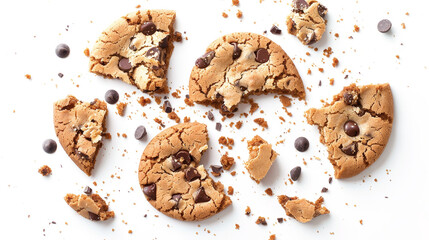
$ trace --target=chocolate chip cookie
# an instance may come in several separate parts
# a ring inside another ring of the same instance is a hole
[[[314,0],[294,0],[292,13],[288,16],[286,21],[287,27],[289,33],[296,36],[304,45],[309,45],[314,43],[320,40],[325,32],[326,26],[327,21],[324,19],[327,13],[327,8],[318,2]]]
[[[341,93],[335,96],[332,103],[320,109],[309,109],[306,113],[306,117],[309,124],[317,125],[321,134],[320,141],[328,147],[329,159],[334,168],[336,178],[347,178],[357,175],[376,161],[382,153],[388,141],[392,129],[393,115],[393,99],[391,90],[389,84],[358,86],[354,84],[344,88]]]
[[[95,221],[104,221],[115,216],[114,211],[108,211],[108,206],[102,198],[98,194],[80,195],[71,194],[67,194],[64,199],[69,206],[74,209],[77,213],[86,218]]]
[[[323,197],[319,197],[319,199],[314,203],[309,201],[305,199],[300,199],[297,197],[289,197],[285,195],[278,196],[278,201],[285,210],[286,214],[291,217],[302,223],[310,222],[314,217],[321,215],[328,214],[331,212],[325,207],[320,206],[324,201]]]
[[[195,122],[179,124],[164,130],[152,139],[145,149],[142,155],[139,167],[139,181],[144,194],[149,202],[158,210],[166,215],[180,220],[189,221],[201,220],[211,216],[223,210],[232,203],[230,199],[224,192],[224,186],[219,182],[215,182],[208,176],[207,172],[199,162],[203,153],[208,147],[208,135],[206,125]]]
[[[227,114],[233,111],[242,99],[252,94],[264,94],[271,93],[290,94],[301,99],[305,99],[305,92],[303,83],[299,74],[292,61],[281,47],[266,37],[253,33],[232,33],[219,38],[209,45],[204,55],[197,59],[191,74],[189,84],[189,95],[191,100],[202,104],[211,105],[220,109],[222,114]]]
[[[89,176],[90,176],[95,164],[97,154],[102,144],[101,143],[102,136],[105,129],[104,124],[107,113],[107,108],[106,103],[97,99],[90,103],[82,102],[77,99],[73,96],[68,96],[67,98],[60,100],[54,104],[54,125],[56,133],[60,143],[66,152],[76,165]]]
[[[90,71],[108,78],[118,78],[127,83],[135,86],[145,92],[167,92],[167,81],[166,77],[170,58],[173,50],[173,36],[174,32],[173,25],[175,21],[175,11],[165,10],[145,10],[131,13],[123,17],[116,21],[103,32],[95,44],[90,56]]]
[[[249,158],[245,165],[245,166],[249,173],[251,178],[258,182],[264,178],[268,172],[272,164],[275,160],[278,154],[272,149],[272,145],[257,135],[250,141],[248,141]]]

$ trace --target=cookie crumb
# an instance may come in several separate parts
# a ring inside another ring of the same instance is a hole
[[[405,23],[401,23],[402,29],[406,29]]]
[[[273,196],[273,192],[271,188],[267,188],[265,191],[265,193],[269,196]]]
[[[225,18],[229,17],[227,16],[229,15],[224,12],[222,14],[222,16]]]
[[[170,112],[169,114],[168,112],[168,118],[175,121],[177,123],[181,122],[180,121],[180,119],[178,115],[174,112]]]
[[[258,225],[260,224],[266,226],[267,224],[266,219],[265,221],[265,217],[262,217],[260,215],[255,223]]]
[[[88,57],[90,56],[90,51],[87,47],[83,52],[84,52],[85,56]]]
[[[236,171],[232,171],[230,174],[233,176],[237,175],[236,174]]]
[[[186,116],[184,118],[184,122],[186,123],[190,122],[190,117]]]
[[[270,235],[269,240],[275,240],[276,239],[276,235],[275,234],[271,234],[273,235]]]
[[[240,226],[241,225],[235,224],[235,229],[239,230]]]
[[[137,99],[139,100],[137,100],[139,104],[143,107],[147,106],[146,105],[151,103],[151,99],[149,98],[144,98],[143,96],[139,98]]]
[[[188,98],[185,98],[184,100],[185,104],[187,104],[189,106],[194,106],[194,102]]]
[[[25,77],[30,80],[32,79],[32,76],[30,74],[26,74]]]
[[[137,9],[141,7],[140,3],[139,5],[136,6]]]
[[[182,42],[183,38],[182,37],[182,33],[181,33],[177,31],[176,31],[173,36],[173,40],[176,42]]]
[[[332,49],[333,48],[329,47],[328,48],[323,50],[323,55],[329,58],[333,53]]]
[[[363,224],[363,220],[362,219],[359,221],[362,226]]]
[[[250,114],[253,114],[259,107],[260,106],[256,103],[255,103],[253,99],[249,99],[249,104],[250,102],[251,107],[249,111]]]
[[[116,107],[117,107],[118,114],[121,116],[124,116],[125,114],[125,109],[127,105],[127,103],[121,102],[119,102]]]
[[[334,57],[333,60],[332,66],[335,67],[337,67],[339,63],[339,60],[338,59]]]
[[[221,136],[218,140],[219,144],[226,146],[230,150],[232,149],[232,145],[234,145],[234,140],[230,138],[227,138],[223,136]]]
[[[43,165],[38,171],[42,176],[47,176],[51,174],[52,172],[51,168],[48,166],[47,165]]]
[[[243,122],[241,121],[239,121],[235,123],[235,127],[238,129],[240,129],[242,126]]]
[[[237,18],[242,18],[243,14],[242,11],[238,10],[236,14]]]
[[[357,32],[361,31],[360,30],[359,26],[355,25],[354,26],[354,30],[352,31]]]
[[[224,169],[227,170],[231,169],[231,168],[235,163],[235,161],[233,157],[229,157],[228,154],[228,152],[227,152],[222,156],[220,161]]]
[[[334,78],[331,78],[330,81],[330,85],[334,85]]]
[[[131,234],[134,232],[131,230],[129,230],[128,233]]]
[[[228,195],[233,195],[234,191],[234,188],[232,186],[228,186],[228,192],[227,190]]]
[[[250,215],[251,214],[251,210],[249,206],[247,206],[247,208],[245,210],[245,215]]]
[[[232,4],[235,6],[238,6],[239,4],[239,0],[232,0]]]
[[[268,128],[268,125],[267,120],[266,122],[264,118],[257,118],[253,120],[255,121],[254,122],[264,128]]]

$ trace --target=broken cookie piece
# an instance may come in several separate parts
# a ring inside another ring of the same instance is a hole
[[[135,86],[145,92],[167,92],[167,72],[171,55],[173,51],[173,40],[175,16],[175,11],[165,10],[144,10],[130,13],[116,21],[104,31],[95,44],[90,56],[90,72],[109,78],[118,78],[127,83]]]
[[[79,195],[71,194],[67,194],[64,198],[67,204],[82,216],[88,219],[95,221],[104,221],[115,216],[114,211],[108,211],[108,206],[102,198],[98,194],[94,194],[86,195],[85,194]]]
[[[285,210],[287,215],[293,218],[302,223],[310,222],[316,216],[327,214],[331,212],[325,207],[320,206],[324,201],[323,197],[319,197],[319,199],[314,203],[309,201],[305,199],[300,199],[296,197],[289,197],[285,195],[278,196],[278,200],[280,204]]]
[[[289,33],[296,36],[304,45],[309,45],[319,41],[322,37],[325,31],[327,22],[324,18],[327,13],[327,8],[318,2],[314,0],[293,0],[293,9],[291,14],[287,18],[287,28]]]
[[[322,108],[318,109],[313,108],[306,111],[306,117],[309,124],[318,126],[321,135],[320,141],[328,147],[328,157],[334,168],[336,178],[347,178],[357,175],[376,161],[382,153],[387,144],[392,130],[393,114],[394,113],[392,92],[389,84],[358,86],[354,84],[344,88],[341,93],[335,96],[332,103]]]
[[[259,136],[257,135],[250,141],[248,141],[249,159],[245,164],[245,166],[249,173],[252,179],[258,182],[264,178],[278,154],[272,149],[272,145],[267,142]]]
[[[95,163],[97,154],[102,144],[101,141],[105,129],[104,125],[107,114],[107,108],[106,103],[97,99],[90,103],[82,102],[77,99],[73,96],[68,96],[67,98],[60,100],[54,104],[54,123],[55,131],[60,143],[68,155],[80,169],[90,176]]]

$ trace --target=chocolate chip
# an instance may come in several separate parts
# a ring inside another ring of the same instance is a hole
[[[255,60],[260,63],[264,63],[268,61],[270,56],[267,49],[263,48],[259,48],[261,49],[256,50],[255,54],[256,56]]]
[[[184,150],[182,150],[180,151],[175,154],[175,158],[177,159],[181,159],[181,158],[183,159],[183,163],[188,164],[191,162],[192,158],[188,151]]]
[[[222,170],[222,166],[220,165],[212,165],[210,166],[213,172],[217,174],[220,174]]]
[[[348,105],[356,105],[357,103],[358,98],[356,94],[354,94],[351,92],[346,92],[343,94],[344,102]]]
[[[247,90],[247,88],[243,86],[240,86],[240,90],[243,92]]]
[[[63,73],[58,73],[58,75],[61,79],[64,75]]]
[[[230,111],[226,105],[224,104],[222,104],[221,107],[221,111],[224,113],[229,113]]]
[[[323,5],[319,3],[318,7],[318,11],[319,15],[323,18],[326,16],[327,12],[327,8]]]
[[[321,191],[322,193],[326,193],[328,190],[328,188],[324,187],[323,187]]]
[[[151,35],[155,33],[156,31],[156,26],[153,22],[149,21],[148,22],[144,22],[140,27],[140,32],[141,32],[145,35]]]
[[[329,181],[328,179],[329,184],[331,184],[333,179],[332,177],[329,177]]]
[[[184,172],[186,180],[189,182],[190,182],[196,179],[201,177],[202,176],[198,173],[197,169],[196,169],[192,167],[191,167],[187,169],[186,168]]]
[[[358,145],[355,141],[354,143],[351,143],[351,144],[344,147],[341,147],[342,152],[346,154],[347,155],[351,156],[355,156],[357,153],[358,149]]]
[[[59,44],[56,48],[55,52],[57,56],[61,58],[65,58],[69,56],[70,52],[70,49],[68,45],[64,44]]]
[[[211,199],[205,192],[204,188],[200,187],[196,192],[195,198],[194,199],[195,203],[199,203],[206,202],[210,201]]]
[[[344,130],[347,135],[351,137],[353,137],[358,136],[360,131],[357,123],[351,120],[348,120],[344,125]]]
[[[222,124],[220,123],[216,123],[216,127],[215,127],[217,131],[221,131],[222,127]]]
[[[156,184],[154,183],[152,184],[150,184],[143,187],[143,191],[146,196],[151,200],[156,200]]]
[[[209,120],[213,121],[214,120],[214,116],[212,112],[210,111],[208,111],[207,116]]]
[[[128,58],[121,58],[118,64],[119,69],[125,72],[127,72],[132,69],[132,66]]]
[[[297,150],[301,152],[305,152],[309,147],[309,141],[304,137],[300,137],[296,139],[294,145]]]
[[[170,38],[170,35],[168,35],[160,41],[158,46],[163,49],[166,49],[168,47],[168,43]]]
[[[84,189],[84,193],[88,195],[91,195],[92,193],[92,189],[88,186],[87,185]]]
[[[181,194],[174,194],[172,195],[172,199],[175,203],[176,204],[172,207],[175,209],[178,209],[179,207],[179,203],[182,197],[181,198]]]
[[[137,140],[141,140],[147,135],[146,128],[143,126],[138,126],[135,131],[135,134],[134,135]]]
[[[304,10],[309,7],[308,3],[304,0],[294,0],[293,2],[293,6],[294,8],[302,11],[303,10]]]
[[[195,65],[199,68],[205,68],[210,65],[211,60],[214,58],[215,54],[214,50],[206,53],[196,60]]]
[[[57,144],[54,140],[50,139],[48,139],[44,141],[42,147],[43,145],[43,150],[47,153],[51,154],[55,152],[57,148]]]
[[[132,45],[132,41],[129,46],[130,49],[134,51],[137,51],[137,47],[133,44]]]
[[[277,220],[279,223],[283,223],[283,218],[277,218]]]
[[[391,28],[392,24],[388,19],[384,19],[380,21],[377,26],[379,32],[384,33],[388,32]]]
[[[277,27],[278,26],[273,25],[270,30],[271,33],[274,34],[281,34],[282,30]]]
[[[171,113],[172,111],[172,107],[169,101],[165,101],[163,105],[163,110],[167,113]]]
[[[89,216],[89,219],[93,221],[99,221],[100,220],[100,216],[91,212],[88,212]]]
[[[182,165],[182,164],[179,160],[174,157],[173,157],[171,162],[172,166],[172,171],[174,171],[174,172],[180,169],[181,169]]]
[[[119,95],[117,91],[112,89],[110,90],[108,90],[105,94],[105,101],[110,104],[115,104],[117,103],[119,99]]]
[[[238,47],[238,43],[231,43],[231,46],[232,44],[234,48],[233,49],[233,56],[232,54],[233,60],[237,59],[241,56],[242,50]]]
[[[301,168],[302,167],[298,166],[294,168],[290,171],[291,180],[292,179],[294,181],[298,180],[300,176],[301,172]]]

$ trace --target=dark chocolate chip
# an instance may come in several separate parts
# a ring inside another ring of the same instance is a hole
[[[55,152],[57,148],[57,144],[54,140],[50,139],[48,139],[44,141],[42,147],[43,145],[43,150],[47,153],[51,154]]]
[[[293,2],[293,6],[294,8],[302,11],[303,10],[304,10],[309,7],[308,3],[304,0],[294,0]]]
[[[255,54],[256,56],[255,60],[260,63],[264,63],[268,61],[270,56],[267,49],[263,48],[259,48],[261,49],[256,50]]]
[[[360,131],[357,123],[351,120],[348,120],[344,125],[344,130],[347,135],[351,137],[353,137],[358,136]]]
[[[146,53],[146,57],[149,57],[154,59],[158,61],[161,61],[162,58],[160,49],[157,47],[153,47],[149,49]]]
[[[69,56],[70,52],[70,49],[68,45],[66,44],[59,44],[56,48],[55,52],[57,56],[61,58],[65,58]]]
[[[221,107],[221,111],[224,113],[229,113],[230,111],[226,105],[224,104],[222,104]]]
[[[201,177],[201,176],[198,172],[196,168],[191,167],[187,169],[186,168],[184,172],[186,180],[189,182],[190,182],[196,179]]]
[[[302,167],[298,166],[294,168],[290,171],[291,180],[292,179],[294,181],[298,180],[300,176],[301,172],[301,168]]]
[[[353,105],[357,104],[357,96],[356,98],[355,94],[349,92],[345,92],[343,95],[344,101],[347,105]]]
[[[387,19],[384,19],[380,21],[377,26],[379,32],[384,33],[388,32],[391,28],[392,27],[392,23]]]
[[[279,223],[283,223],[283,218],[277,218],[277,220]]]
[[[63,73],[58,73],[58,75],[61,79],[64,75]]]
[[[326,193],[328,190],[328,188],[324,187],[323,187],[321,191],[322,193]]]
[[[323,18],[326,16],[327,12],[327,8],[323,5],[319,3],[318,7],[318,11],[319,15]]]
[[[137,140],[142,140],[147,134],[146,129],[145,127],[141,125],[142,126],[137,127],[135,131],[135,134],[134,135]]]
[[[151,200],[156,200],[156,184],[154,183],[152,184],[150,184],[143,187],[143,191],[146,196]]]
[[[220,174],[222,171],[222,166],[220,165],[212,165],[210,166],[213,172],[217,174]]]
[[[177,159],[181,159],[181,158],[183,159],[183,163],[188,164],[192,161],[192,158],[188,151],[185,150],[181,150],[175,154],[175,158]]]
[[[105,101],[110,104],[115,104],[117,103],[119,99],[119,95],[117,91],[112,89],[110,90],[108,90],[105,94]]]
[[[233,47],[233,56],[232,54],[233,60],[237,59],[241,56],[242,52],[242,50],[238,47],[238,43],[234,43],[236,42],[230,44],[233,45],[234,49]]]
[[[88,186],[87,185],[84,189],[84,193],[88,195],[91,195],[92,193],[92,189]]]
[[[300,137],[296,139],[294,145],[297,150],[301,152],[305,152],[309,147],[309,141],[304,137]]]
[[[181,194],[174,194],[172,195],[172,199],[175,203],[176,204],[172,207],[175,209],[178,209],[179,207],[179,203],[182,197],[181,198]]]
[[[214,50],[206,53],[196,60],[195,65],[199,68],[205,68],[210,65],[211,60],[214,58],[215,54]]]
[[[270,30],[271,33],[274,34],[281,34],[282,30],[275,25],[273,25]]]
[[[216,123],[216,127],[215,127],[217,131],[221,131],[222,127],[222,124],[220,123]]]
[[[163,110],[167,113],[171,113],[172,111],[172,107],[170,102],[169,101],[165,101],[163,105]]]
[[[240,86],[240,90],[244,92],[245,90],[246,92],[247,88],[243,86]]]
[[[118,64],[119,69],[125,72],[127,72],[132,69],[132,66],[128,58],[121,58]]]
[[[158,46],[163,49],[166,49],[168,47],[168,43],[170,38],[170,35],[168,35],[160,41]]]
[[[328,179],[329,184],[331,184],[333,179],[332,177],[329,177],[329,181]]]
[[[100,220],[100,216],[91,212],[88,212],[90,220],[95,221],[99,221]]]
[[[214,116],[212,112],[210,111],[208,111],[207,116],[209,120],[213,121],[214,120]]]
[[[156,26],[153,22],[149,21],[148,22],[144,22],[140,27],[140,32],[141,32],[145,35],[151,35],[155,33],[156,31]]]
[[[351,156],[355,156],[357,153],[358,149],[358,145],[355,141],[354,143],[351,143],[351,144],[344,147],[341,147],[342,152],[346,154],[347,155]]]
[[[204,188],[200,187],[196,192],[195,198],[194,199],[195,203],[199,203],[206,202],[210,201],[211,199],[205,192]]]
[[[130,43],[129,48],[134,51],[137,51],[137,48],[134,44]]]
[[[172,171],[174,171],[174,172],[180,169],[181,169],[182,165],[182,164],[179,160],[174,157],[173,157],[171,162],[172,166]]]

